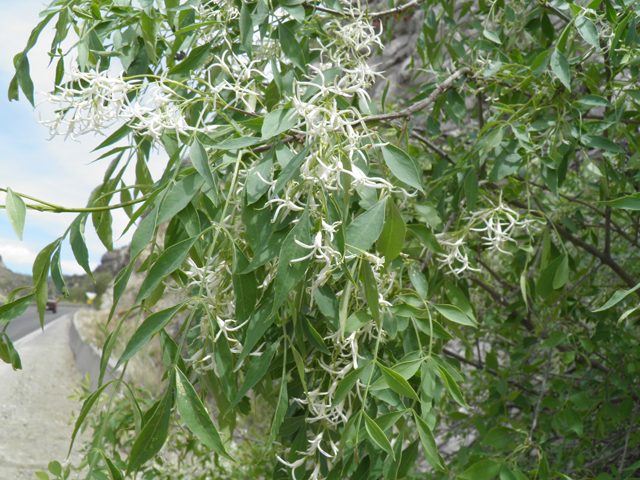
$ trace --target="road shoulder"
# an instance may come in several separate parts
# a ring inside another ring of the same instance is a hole
[[[14,372],[9,365],[0,364],[0,422],[3,432],[0,448],[0,479],[33,479],[35,471],[46,471],[48,463],[53,460],[64,462],[73,429],[73,420],[82,406],[77,400],[68,398],[73,392],[81,390],[81,381],[68,340],[72,315],[67,315],[51,323],[36,335],[30,335],[18,341],[16,347],[21,357],[23,370]],[[73,465],[77,465],[80,459],[78,451],[83,442],[78,440],[70,459]]]

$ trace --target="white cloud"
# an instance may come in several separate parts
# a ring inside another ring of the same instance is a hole
[[[2,256],[3,263],[9,267],[14,265],[25,266],[31,266],[36,258],[36,252],[31,251],[27,245],[3,238],[0,238],[0,256]]]
[[[65,276],[66,275],[81,275],[86,273],[82,267],[73,260],[61,260],[61,268]],[[96,263],[91,262],[90,265],[92,271],[97,267]]]

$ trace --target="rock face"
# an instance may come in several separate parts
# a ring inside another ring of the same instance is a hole
[[[126,246],[106,253],[102,257],[100,265],[95,269],[94,273],[106,272],[110,274],[114,277],[125,267],[128,265],[130,254],[130,247]]]

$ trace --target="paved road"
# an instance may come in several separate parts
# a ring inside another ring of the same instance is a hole
[[[40,324],[37,307],[34,305],[29,307],[23,315],[11,321],[7,329],[7,333],[12,342],[15,342],[22,337],[40,328]],[[48,310],[45,313],[44,321],[45,325],[63,315],[77,311],[79,307],[59,304],[57,309],[57,313],[55,314]]]

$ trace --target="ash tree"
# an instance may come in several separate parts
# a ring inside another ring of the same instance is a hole
[[[153,337],[160,337],[166,370],[162,395],[144,403],[124,377],[102,385],[86,398],[75,428],[94,417],[95,434],[86,458],[85,478],[246,478],[249,466],[263,465],[250,476],[295,479],[455,478],[470,479],[630,478],[639,467],[638,386],[639,209],[639,5],[633,0],[446,1],[422,0],[386,5],[338,0],[163,0],[56,0],[46,9],[23,52],[17,55],[8,98],[34,100],[27,55],[45,28],[56,28],[50,56],[57,66],[55,84],[44,100],[56,106],[56,115],[42,120],[52,136],[106,135],[98,151],[106,174],[83,208],[64,208],[7,188],[5,209],[20,237],[28,209],[79,214],[65,233],[41,251],[33,266],[33,289],[0,308],[3,328],[35,299],[43,316],[49,274],[64,293],[59,248],[68,240],[79,263],[90,273],[84,228],[94,228],[107,249],[112,249],[112,210],[122,210],[130,217],[131,261],[114,280],[112,318],[117,327],[103,348],[103,374],[124,321],[137,325],[116,363],[123,368]],[[386,46],[411,41],[402,86],[377,67]],[[258,404],[270,419],[254,452],[234,434]],[[146,275],[125,317],[113,316],[135,268]],[[0,351],[3,360],[19,365],[19,355],[4,334]],[[148,171],[156,150],[166,153],[163,174],[155,179]],[[170,290],[176,302],[163,310],[155,304]],[[417,33],[397,39],[395,33],[411,22]],[[176,335],[164,328],[177,316],[184,318]],[[126,170],[135,171],[135,184],[123,182]]]

